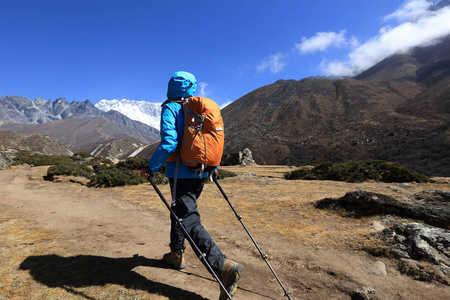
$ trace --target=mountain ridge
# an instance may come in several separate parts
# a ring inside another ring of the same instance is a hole
[[[134,138],[143,143],[151,143],[159,139],[159,131],[156,129],[138,121],[132,120],[119,112],[115,111],[111,111],[105,112],[97,108],[88,100],[81,102],[73,102],[69,103],[65,98],[59,98],[55,101],[38,98],[33,101],[27,98],[19,96],[4,96],[0,98],[0,130],[11,130],[23,133],[32,134],[41,134],[50,136],[54,138],[76,152],[87,149],[88,145],[114,139],[118,139],[128,137]]]
[[[298,80],[280,80],[250,92],[223,109],[222,114],[226,125],[225,152],[232,153],[248,148],[252,150],[255,161],[260,164],[280,164],[297,165],[314,164],[321,161],[341,162],[355,160],[380,159],[402,163],[411,168],[429,175],[443,175],[450,176],[450,124],[450,66],[448,62],[450,50],[450,37],[446,37],[440,44],[412,49],[410,54],[393,55],[351,79],[335,79],[309,78]]]

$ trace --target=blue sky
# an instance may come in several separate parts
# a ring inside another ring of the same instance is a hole
[[[103,99],[123,99],[153,102],[164,102],[168,79],[175,71],[182,70],[194,73],[199,83],[197,94],[215,99],[220,105],[233,101],[258,88],[281,79],[298,79],[319,75],[355,75],[391,54],[404,51],[416,45],[434,43],[441,37],[450,34],[450,7],[433,13],[426,9],[431,4],[425,0],[339,0],[303,1],[299,0],[255,1],[236,0],[164,1],[36,0],[0,0],[0,96],[18,95],[33,99],[40,97],[54,100],[62,96],[71,101],[83,101],[89,98],[94,104]]]

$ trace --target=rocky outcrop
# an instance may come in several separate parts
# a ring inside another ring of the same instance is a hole
[[[374,289],[370,287],[360,287],[356,289],[349,295],[351,296],[351,300],[379,300],[379,298],[374,294],[376,294],[375,289]]]
[[[350,192],[338,199],[330,198],[326,198],[318,201],[315,205],[318,208],[323,209],[327,208],[332,209],[344,209],[346,215],[358,217],[377,215],[394,215],[406,218],[410,218],[416,220],[420,220],[428,224],[446,229],[450,229],[450,219],[449,192],[437,190],[423,192],[419,194],[412,195],[408,201],[404,200],[400,200],[386,195],[359,190]]]
[[[51,155],[65,155],[69,156],[73,154],[68,148],[48,136],[38,135],[29,135],[11,131],[0,131],[0,170],[9,168],[16,156],[17,152],[22,151]]]
[[[242,151],[242,157],[241,162],[240,164],[245,166],[246,165],[252,165],[256,164],[254,160],[252,155],[252,151],[250,149],[246,148]]]
[[[144,149],[146,145],[133,138],[127,137],[126,138],[111,140],[100,143],[102,144],[98,144],[93,148],[86,151],[94,156],[102,157],[106,157],[112,159],[125,159],[129,157],[133,157]]]
[[[316,207],[322,209],[333,209],[341,211],[344,215],[356,217],[379,215],[386,216],[391,215],[423,221],[428,224],[411,223],[396,224],[392,227],[383,230],[376,234],[386,243],[389,253],[399,260],[399,270],[419,280],[437,280],[446,284],[450,284],[450,229],[450,192],[439,190],[424,191],[412,195],[407,199],[400,200],[386,195],[358,190],[350,192],[338,199],[326,198],[315,203]]]
[[[20,150],[50,155],[72,155],[73,153],[66,147],[54,139],[48,136],[44,135],[32,135],[24,134],[12,131],[0,131],[0,151],[4,152],[13,151],[18,151]]]
[[[0,170],[4,170],[9,168],[13,162],[14,156],[15,156],[14,152],[8,151],[6,152],[0,152]]]
[[[252,165],[256,164],[256,163],[253,158],[251,149],[246,148],[242,151],[241,151],[234,153],[224,153],[221,163],[222,166],[243,165],[243,166],[248,165]]]
[[[381,235],[388,245],[392,254],[400,260],[400,270],[410,275],[419,280],[437,280],[450,285],[450,231],[445,229],[437,228],[429,225],[416,223],[397,224],[391,228],[384,230]]]

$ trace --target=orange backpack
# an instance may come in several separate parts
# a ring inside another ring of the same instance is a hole
[[[176,162],[178,153],[183,164],[194,169],[202,171],[210,171],[215,169],[220,163],[222,157],[224,144],[224,127],[219,106],[212,100],[208,98],[195,96],[187,99],[182,98],[181,102],[183,106],[184,118],[184,130],[182,144],[178,146],[177,151],[168,158],[168,161]]]

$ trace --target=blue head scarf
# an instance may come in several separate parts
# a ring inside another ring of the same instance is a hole
[[[168,88],[167,95],[168,100],[171,100],[183,97],[187,98],[193,96],[196,90],[197,84],[196,77],[192,74],[184,71],[180,71],[174,73],[170,79],[168,84]]]

